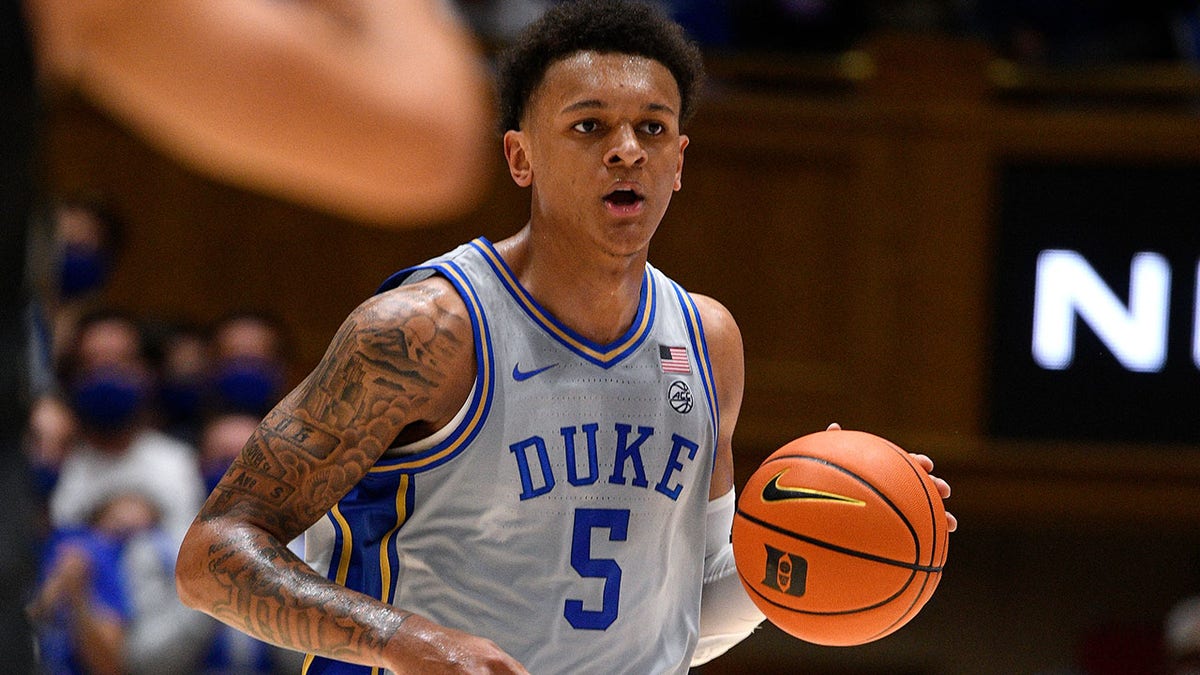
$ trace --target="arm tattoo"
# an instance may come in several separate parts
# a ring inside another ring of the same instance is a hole
[[[200,512],[199,520],[206,525],[204,610],[246,632],[285,647],[337,657],[376,655],[407,615],[333,583],[310,569],[285,544],[317,520],[363,477],[404,426],[430,414],[429,405],[448,378],[473,364],[470,324],[455,307],[462,302],[431,290],[389,294],[363,304],[340,328],[323,359],[310,376],[264,419]]]

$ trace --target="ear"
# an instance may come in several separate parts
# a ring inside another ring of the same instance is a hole
[[[504,152],[512,179],[519,187],[529,187],[532,182],[532,171],[530,163],[527,135],[521,131],[510,130],[505,132],[503,139]]]
[[[682,186],[681,180],[684,158],[684,152],[690,141],[689,137],[681,134],[679,138],[680,143],[679,148],[678,161],[675,175],[674,188],[675,191],[679,191]]]

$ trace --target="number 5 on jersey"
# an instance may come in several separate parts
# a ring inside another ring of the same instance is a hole
[[[597,529],[607,529],[609,541],[626,541],[630,511],[626,509],[597,509],[581,508],[576,510],[571,553],[571,564],[581,577],[604,579],[601,608],[597,610],[584,609],[583,600],[567,599],[564,606],[564,615],[571,626],[578,629],[605,630],[616,620],[618,614],[622,571],[615,560],[607,558],[593,558],[591,554],[592,530]]]

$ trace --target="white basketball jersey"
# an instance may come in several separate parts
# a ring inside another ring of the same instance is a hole
[[[536,674],[600,672],[637,674],[686,672],[697,641],[705,538],[705,515],[718,422],[709,358],[698,313],[687,292],[647,264],[637,316],[626,334],[608,346],[592,343],[553,318],[525,291],[489,241],[481,238],[420,266],[394,274],[380,292],[437,274],[449,279],[464,299],[473,322],[478,374],[474,389],[458,418],[419,451],[384,456],[343,500],[306,535],[306,558],[331,579],[448,626],[491,639]],[[305,673],[371,673],[372,669],[309,656]]]

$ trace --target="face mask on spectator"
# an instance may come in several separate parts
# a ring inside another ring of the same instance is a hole
[[[60,294],[65,299],[72,299],[100,289],[104,286],[107,280],[110,266],[108,256],[101,250],[93,247],[67,244],[62,251],[60,265]]]
[[[85,374],[76,380],[72,388],[72,404],[81,424],[86,427],[101,432],[114,432],[126,430],[135,423],[146,399],[146,384],[143,378],[136,374],[118,369],[100,369]]]
[[[239,412],[260,416],[265,415],[282,397],[283,377],[282,369],[277,362],[268,359],[256,357],[235,357],[218,364],[213,384],[218,406],[228,411]]]

